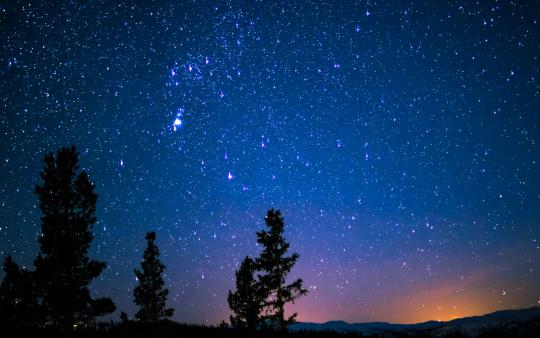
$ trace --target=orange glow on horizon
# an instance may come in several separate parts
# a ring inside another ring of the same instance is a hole
[[[433,320],[438,321],[448,321],[459,318],[484,315],[495,311],[516,308],[523,308],[535,305],[530,303],[530,298],[527,290],[515,290],[511,292],[506,289],[501,291],[491,283],[493,272],[484,271],[468,278],[428,285],[418,285],[417,289],[402,290],[396,289],[392,292],[386,293],[382,297],[366,301],[365,306],[360,306],[354,302],[333,308],[320,305],[329,303],[327,299],[318,294],[311,294],[289,307],[289,311],[294,311],[298,313],[297,321],[308,322],[325,322],[335,320],[343,320],[351,323],[370,322],[374,321],[407,324],[419,323]]]

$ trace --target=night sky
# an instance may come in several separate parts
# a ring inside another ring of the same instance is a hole
[[[133,269],[140,265],[146,231],[156,230],[170,292],[168,304],[175,308],[174,321],[215,324],[229,316],[226,294],[234,285],[234,272],[245,255],[257,255],[256,234],[268,209],[275,206],[283,212],[291,251],[301,254],[290,278],[302,277],[310,292],[293,306],[302,322],[327,320],[413,322],[481,314],[499,309],[540,305],[540,4],[536,1],[279,1],[67,1],[1,0],[0,5],[0,255],[11,254],[18,263],[32,269],[40,227],[38,201],[34,193],[44,154],[75,143],[81,153],[81,167],[89,173],[99,195],[91,256],[108,262],[106,271],[90,285],[94,296],[111,296],[119,309],[133,316],[132,290],[136,283]]]

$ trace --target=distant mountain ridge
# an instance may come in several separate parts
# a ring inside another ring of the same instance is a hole
[[[361,332],[384,331],[391,330],[395,331],[399,330],[416,329],[422,329],[420,330],[430,329],[442,326],[445,322],[430,321],[414,324],[395,324],[383,322],[350,323],[343,321],[330,321],[323,323],[309,323],[299,322],[291,325],[290,329],[294,330],[333,331],[338,331],[342,332],[351,331]]]
[[[383,322],[349,323],[342,321],[331,321],[323,323],[307,323],[299,322],[291,325],[290,330],[336,331],[345,332],[351,331],[365,333],[383,331],[400,331],[405,330],[424,331],[428,331],[435,335],[441,335],[452,332],[460,332],[473,335],[487,329],[511,325],[515,323],[530,321],[536,319],[540,321],[540,307],[530,307],[532,308],[513,310],[502,310],[480,316],[467,317],[455,319],[450,321],[430,321],[414,324],[395,324]]]

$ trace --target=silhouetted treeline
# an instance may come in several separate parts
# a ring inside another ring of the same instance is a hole
[[[88,286],[93,279],[99,276],[106,267],[105,263],[88,258],[88,252],[94,236],[91,230],[96,221],[96,211],[97,195],[94,191],[94,185],[84,171],[79,171],[79,154],[74,146],[69,148],[62,147],[56,154],[50,153],[44,157],[44,167],[41,173],[42,182],[36,184],[35,191],[38,196],[41,213],[41,235],[38,239],[40,251],[34,262],[35,270],[31,271],[20,267],[15,263],[10,255],[6,256],[3,265],[5,276],[0,286],[0,330],[42,328],[49,330],[65,332],[79,331],[96,327],[95,317],[115,312],[115,306],[110,298],[91,298]],[[134,270],[139,284],[134,289],[134,301],[140,308],[135,316],[140,322],[154,323],[172,316],[173,310],[165,306],[168,293],[161,276],[165,267],[159,260],[159,251],[155,243],[156,235],[154,231],[146,234],[147,245],[140,270]],[[122,311],[121,318],[123,322],[128,322],[127,315]]]
[[[157,337],[161,338],[186,337],[233,338],[271,338],[275,337],[292,338],[346,338],[350,337],[379,338],[466,338],[471,337],[459,332],[450,333],[434,336],[428,331],[388,331],[365,334],[354,332],[317,331],[295,331],[281,332],[277,336],[275,331],[267,330],[260,330],[253,332],[223,327],[218,327],[181,324],[169,321],[162,321],[156,324],[140,322],[110,323],[102,323],[92,329],[83,328],[74,332],[62,331],[56,328],[22,328],[15,333],[10,334],[6,331],[2,331],[2,337],[27,336],[39,338],[57,337],[90,338],[106,337],[113,338],[140,338]],[[540,320],[522,323],[518,326],[488,329],[475,338],[535,338],[540,337]]]
[[[87,174],[79,169],[79,154],[74,146],[60,148],[56,154],[50,153],[44,156],[44,165],[40,180],[35,188],[41,212],[41,234],[38,240],[40,250],[35,260],[33,271],[19,267],[9,255],[5,257],[3,265],[5,276],[0,286],[0,328],[20,330],[42,329],[46,332],[91,332],[96,326],[96,317],[112,313],[116,308],[111,298],[92,298],[88,287],[92,280],[99,276],[106,267],[106,263],[91,259],[88,254],[93,237],[92,229],[96,221],[96,211],[97,195]],[[300,278],[287,286],[285,279],[299,257],[296,253],[286,257],[289,245],[283,237],[284,229],[283,218],[278,210],[270,209],[265,218],[267,229],[257,233],[257,242],[264,248],[259,257],[252,259],[247,256],[237,274],[237,291],[229,293],[227,299],[234,314],[231,318],[232,327],[251,330],[259,329],[285,331],[288,324],[294,322],[296,314],[286,318],[284,308],[286,304],[307,293]],[[113,325],[109,328],[130,328],[136,325],[169,325],[167,319],[172,316],[174,309],[166,307],[168,291],[164,286],[162,275],[166,267],[160,262],[155,232],[148,232],[146,236],[147,246],[144,252],[140,270],[134,270],[138,283],[133,292],[133,301],[140,308],[135,315],[135,321],[130,321],[125,311],[120,314],[121,326]]]
[[[165,267],[160,261],[155,232],[148,232],[140,269],[134,270],[138,283],[133,292],[133,301],[139,307],[134,320],[130,320],[125,312],[121,312],[119,322],[98,323],[96,317],[112,313],[116,307],[110,298],[92,298],[88,287],[91,281],[100,275],[107,263],[91,259],[88,254],[93,237],[92,229],[96,221],[97,194],[87,174],[79,170],[79,155],[74,146],[46,155],[40,181],[34,190],[38,196],[41,213],[41,235],[38,239],[39,252],[34,262],[34,271],[21,268],[9,254],[4,258],[3,269],[5,276],[0,286],[0,334],[4,337],[25,336],[40,337],[257,337],[373,337],[417,338],[433,336],[431,331],[382,331],[378,333],[364,334],[355,332],[287,331],[288,326],[295,321],[296,313],[285,317],[285,305],[306,294],[301,278],[286,285],[286,278],[300,256],[296,253],[287,256],[290,245],[284,238],[284,220],[279,210],[270,209],[265,217],[266,229],[256,233],[262,251],[257,258],[245,257],[236,273],[236,290],[229,292],[227,300],[233,313],[230,326],[224,322],[217,327],[179,324],[169,320],[174,310],[166,306],[168,292],[162,277]],[[540,337],[540,319],[510,326],[486,329],[477,337]],[[467,337],[462,333],[456,332],[436,337]]]

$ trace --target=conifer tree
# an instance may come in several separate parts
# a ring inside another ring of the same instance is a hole
[[[159,251],[154,242],[156,238],[155,232],[150,232],[146,234],[147,246],[144,252],[141,264],[141,271],[134,269],[139,285],[134,288],[134,303],[140,307],[139,311],[134,315],[138,320],[154,324],[163,319],[167,319],[173,315],[174,309],[170,308],[166,308],[166,302],[168,291],[164,286],[164,282],[162,278],[162,274],[166,267],[159,261]]]
[[[20,271],[18,266],[12,259],[9,254],[5,259],[3,265],[5,276],[0,286],[0,323],[2,326],[17,322],[16,317],[16,307],[18,300],[20,277]]]
[[[101,274],[107,264],[89,258],[88,253],[93,237],[91,230],[96,221],[95,217],[97,196],[86,172],[79,172],[79,161],[77,149],[73,146],[69,148],[63,147],[56,154],[50,153],[44,157],[44,168],[41,174],[43,185],[36,185],[36,192],[39,197],[39,204],[42,214],[41,220],[42,224],[41,237],[39,238],[40,252],[34,263],[38,295],[46,315],[45,324],[71,329],[75,326],[93,321],[96,315],[103,315],[114,311],[114,305],[110,299],[92,300],[88,287],[89,283]]]
[[[37,315],[37,307],[36,298],[33,289],[33,280],[30,272],[23,268],[21,268],[13,261],[11,256],[8,255],[5,259],[3,264],[3,268],[5,275],[0,287],[0,327],[17,327],[23,325],[32,325],[36,319]]]
[[[302,287],[303,279],[298,279],[290,284],[286,285],[286,278],[299,257],[298,253],[294,253],[290,256],[285,256],[288,250],[290,245],[283,236],[284,230],[284,220],[279,210],[272,209],[267,212],[265,219],[266,226],[269,229],[257,232],[257,242],[262,245],[263,249],[260,255],[256,260],[256,264],[261,271],[259,275],[259,281],[261,289],[261,294],[265,296],[265,314],[263,317],[264,321],[270,323],[271,327],[280,331],[286,330],[287,326],[295,321],[296,313],[285,319],[284,307],[287,303],[295,301],[299,297],[306,294],[307,290]]]
[[[121,324],[126,324],[130,321],[129,320],[127,313],[123,311],[121,311],[120,316],[120,320]]]
[[[255,262],[251,258],[246,256],[243,261],[238,271],[236,271],[236,290],[233,294],[230,290],[227,299],[230,309],[235,314],[230,316],[231,325],[236,328],[245,329],[252,331],[256,329],[259,323],[263,300],[255,274],[257,268]]]

